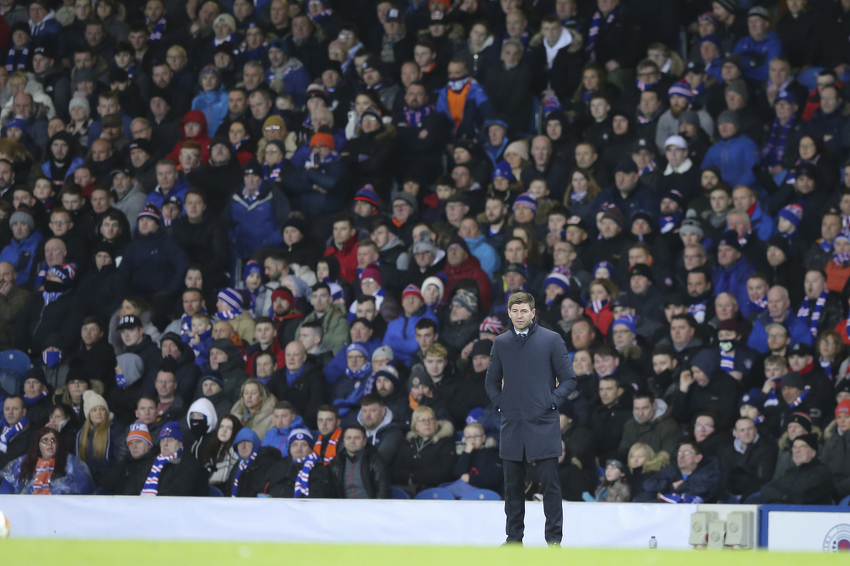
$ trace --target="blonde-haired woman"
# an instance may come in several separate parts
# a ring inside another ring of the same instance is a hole
[[[437,421],[434,411],[429,406],[420,405],[413,411],[410,431],[407,435],[407,441],[402,444],[396,457],[393,469],[393,483],[414,494],[424,489],[435,487],[453,480],[453,471],[457,457],[453,439],[454,429],[450,421]]]
[[[78,459],[88,466],[96,485],[104,471],[120,462],[127,450],[120,425],[112,421],[112,417],[105,399],[100,395],[91,390],[83,392],[83,413],[85,417],[85,421],[77,436],[75,450]]]
[[[643,491],[642,485],[644,480],[664,467],[670,465],[670,457],[664,450],[656,454],[652,447],[645,443],[637,442],[629,449],[627,463],[630,473],[630,492],[633,497]]]
[[[238,418],[242,426],[250,428],[262,439],[267,431],[272,427],[272,415],[277,399],[265,386],[255,379],[247,379],[242,386],[239,399],[231,409],[231,414]]]

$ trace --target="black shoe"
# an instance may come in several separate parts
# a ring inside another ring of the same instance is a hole
[[[546,544],[548,544],[549,548],[561,548],[561,543],[557,542],[550,542]]]
[[[505,547],[518,546],[522,547],[523,545],[522,541],[508,540],[507,541],[503,543],[500,547]]]

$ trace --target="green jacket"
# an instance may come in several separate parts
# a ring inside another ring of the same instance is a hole
[[[322,344],[332,350],[334,355],[349,341],[349,326],[346,315],[334,304],[331,309],[322,319],[323,335]],[[319,318],[315,311],[305,318],[296,332],[295,337],[297,341],[300,337],[300,329],[305,323],[315,321]]]

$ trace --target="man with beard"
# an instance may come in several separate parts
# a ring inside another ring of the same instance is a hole
[[[668,91],[669,104],[670,108],[659,117],[655,135],[655,142],[658,147],[665,147],[666,140],[670,137],[678,134],[680,116],[692,107],[693,95],[689,84],[685,81],[679,81],[670,87]],[[714,132],[714,121],[705,109],[696,110],[699,119],[701,128],[707,132]]]
[[[366,430],[366,437],[369,444],[377,448],[386,465],[391,468],[400,447],[404,440],[404,434],[395,421],[401,417],[395,415],[391,409],[385,405],[383,396],[372,393],[364,396],[361,400],[361,409],[357,419],[359,423],[363,425]],[[380,377],[386,371],[389,365],[377,372]]]
[[[394,121],[396,125],[401,154],[408,157],[404,160],[405,173],[419,175],[424,183],[429,184],[433,182],[440,170],[442,151],[449,139],[450,125],[444,113],[435,112],[435,107],[429,103],[428,91],[422,83],[417,81],[408,86],[404,97],[405,105]]]
[[[52,182],[57,195],[64,185],[66,178],[72,175],[77,168],[83,164],[84,160],[76,155],[77,143],[69,132],[57,132],[51,139],[47,147],[46,158],[41,167],[42,171]]]
[[[487,370],[490,360],[490,353],[493,344],[493,340],[479,340],[473,345],[470,355],[472,366],[466,376],[455,380],[455,388],[454,395],[447,400],[455,427],[462,427],[467,421],[467,416],[475,409],[484,409],[491,405],[484,386]]]
[[[711,320],[714,318],[713,292],[710,272],[705,265],[687,272],[687,291],[689,298],[688,314],[692,315],[698,323],[702,324]]]
[[[216,137],[222,136],[226,138],[232,123],[237,120],[245,120],[250,118],[248,102],[248,92],[242,87],[234,87],[228,91],[228,111],[221,124],[217,129],[215,133]],[[213,149],[211,144],[210,149]]]

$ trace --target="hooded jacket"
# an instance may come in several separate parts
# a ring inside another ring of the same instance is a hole
[[[288,441],[288,435],[294,430],[306,427],[304,421],[300,415],[296,415],[293,421],[288,427],[282,428],[271,427],[265,434],[262,441],[262,446],[267,446],[275,448],[283,454],[288,454],[289,450]]]
[[[697,413],[707,411],[714,412],[717,416],[717,426],[727,429],[732,429],[738,416],[736,408],[736,402],[740,394],[740,388],[738,382],[727,373],[720,369],[720,354],[717,348],[702,350],[692,358],[690,366],[699,368],[708,378],[708,383],[704,386],[700,386],[695,380],[684,394],[678,387],[673,396],[672,416],[681,424],[689,423]]]
[[[276,448],[268,447],[262,447],[259,437],[249,427],[244,427],[237,434],[233,442],[234,451],[240,442],[249,440],[253,446],[253,450],[257,452],[257,456],[242,472],[239,478],[235,497],[243,497],[255,498],[261,493],[267,493],[270,481],[269,473],[273,466],[281,460],[281,454]],[[223,489],[224,497],[231,497],[234,484],[241,460],[241,456],[232,468]]]
[[[670,416],[667,404],[661,399],[655,399],[656,409],[654,417],[647,423],[640,423],[634,417],[625,424],[623,431],[623,436],[619,446],[619,452],[621,456],[621,461],[627,461],[628,452],[632,445],[639,441],[650,445],[656,453],[663,451],[672,457],[677,453],[678,442],[681,437],[681,432],[678,426]]]
[[[250,201],[243,196],[242,190],[236,191],[232,196],[224,213],[224,217],[228,230],[231,247],[238,257],[245,258],[260,248],[266,246],[279,246],[283,241],[280,228],[292,210],[288,198],[274,183],[263,181],[254,199]]]
[[[222,88],[212,91],[204,91],[199,93],[192,101],[191,109],[201,111],[205,118],[208,125],[208,130],[215,133],[229,111],[227,94]]]
[[[394,416],[393,412],[389,407],[385,407],[386,411],[385,415],[380,424],[374,430],[367,430],[366,435],[367,444],[376,447],[387,467],[392,469],[401,446],[405,441],[404,434],[397,423],[393,422]],[[358,413],[357,420],[359,424],[363,425],[362,411]]]
[[[456,266],[446,263],[445,272],[447,276],[447,280],[445,284],[446,293],[442,302],[447,302],[450,292],[460,280],[468,278],[474,279],[478,285],[480,304],[479,310],[484,311],[488,311],[491,305],[492,297],[491,283],[483,269],[481,269],[479,260],[474,256],[470,254],[466,259]]]
[[[183,144],[189,139],[196,141],[201,145],[201,162],[205,164],[209,163],[209,147],[211,139],[208,134],[208,124],[205,114],[200,110],[191,110],[185,114],[179,125],[179,130],[184,139],[177,142],[173,149],[165,158],[179,165],[179,157]],[[196,122],[202,125],[199,133],[192,138],[188,138],[185,132],[185,124],[189,122]]]
[[[407,485],[411,480],[418,491],[427,488],[438,486],[453,479],[453,472],[457,457],[455,453],[453,440],[454,428],[448,421],[438,421],[436,434],[426,442],[413,432],[408,433],[406,441],[402,443],[395,461],[392,476],[394,484]]]

